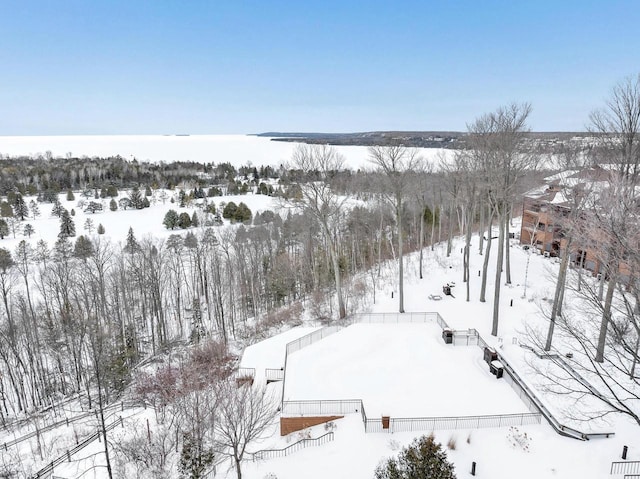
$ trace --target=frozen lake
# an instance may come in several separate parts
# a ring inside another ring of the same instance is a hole
[[[289,161],[297,143],[274,141],[265,137],[242,135],[199,135],[187,136],[165,135],[140,135],[88,136],[0,136],[0,154],[9,156],[28,155],[32,156],[43,155],[48,151],[54,156],[63,157],[69,153],[75,156],[103,157],[119,155],[126,159],[157,162],[188,161],[203,163],[219,163],[228,162],[237,167],[249,164],[256,166],[265,165],[278,166]],[[343,155],[349,168],[356,169],[370,166],[367,147],[357,146],[340,146],[336,147]],[[451,155],[451,150],[437,149],[420,149],[423,156],[429,161],[437,162],[440,155]]]

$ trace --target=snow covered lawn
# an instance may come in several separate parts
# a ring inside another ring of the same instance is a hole
[[[483,361],[481,349],[475,346],[458,346],[446,345],[441,338],[441,330],[435,323],[417,324],[355,324],[289,356],[284,400],[340,399],[362,399],[368,416],[418,417],[483,415],[529,413],[528,409],[505,381],[497,380],[488,370],[488,365]]]

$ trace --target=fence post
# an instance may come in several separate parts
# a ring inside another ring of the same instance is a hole
[[[476,462],[474,462],[476,461],[472,462],[471,473],[472,476],[475,476],[476,474]]]
[[[625,444],[625,446],[623,446],[622,455],[622,459],[626,461],[628,448]]]

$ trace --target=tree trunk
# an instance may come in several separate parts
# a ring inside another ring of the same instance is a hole
[[[493,310],[492,335],[497,336],[498,332],[499,312],[500,300],[501,278],[504,254],[505,236],[505,223],[504,212],[499,212],[499,237],[496,270],[494,298]]]
[[[486,291],[488,268],[489,260],[492,241],[491,237],[492,231],[492,223],[494,215],[493,210],[492,210],[489,218],[487,230],[488,234],[486,245],[486,250],[484,259],[483,263],[482,276],[481,288],[480,297],[480,302],[486,302]]]
[[[478,232],[479,230],[479,255],[483,255],[484,241],[484,237],[483,233],[485,224],[485,209],[486,209],[484,205],[480,204],[480,222]]]
[[[425,207],[423,205],[420,217],[419,248],[419,278],[423,280],[423,258],[424,236],[424,211]]]
[[[397,198],[396,208],[398,227],[398,248],[399,270],[399,313],[404,313],[404,296],[403,273],[403,239],[402,216],[402,202],[401,198]]]
[[[510,215],[508,212],[505,218],[505,266],[506,280],[506,284],[511,284],[511,279],[510,256],[510,248],[509,227]]]
[[[570,253],[570,249],[572,241],[572,237],[569,235],[565,249],[565,254],[564,254],[561,262],[558,276],[554,296],[554,300],[551,312],[548,332],[544,350],[546,351],[550,351],[552,345],[552,341],[556,319],[560,312],[563,295],[564,287],[566,279],[566,275],[568,268]]]
[[[604,362],[604,352],[608,325],[611,318],[611,313],[612,301],[616,286],[616,275],[612,268],[609,272],[610,276],[604,307],[600,328],[595,359],[595,361],[600,363]]]

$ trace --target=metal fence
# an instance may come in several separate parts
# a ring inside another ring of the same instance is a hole
[[[377,323],[395,324],[406,323],[418,323],[437,322],[438,318],[442,320],[437,312],[411,312],[407,313],[370,313],[356,314],[350,317],[353,323],[362,323],[366,324]]]
[[[270,368],[266,368],[265,371],[265,375],[267,382],[281,381],[284,380],[284,368],[276,369]]]
[[[363,404],[361,399],[350,399],[348,400],[312,400],[284,401],[282,405],[282,416],[293,415],[333,415],[338,414],[342,415],[355,413],[363,411]]]
[[[68,450],[62,455],[48,464],[32,476],[32,479],[36,479],[40,478],[49,477],[52,473],[55,467],[61,463],[70,461],[72,456],[96,440],[101,438],[102,432],[103,431],[99,430],[98,431],[89,436],[72,448]],[[122,418],[117,418],[119,419],[104,427],[107,432],[122,424]]]
[[[270,449],[257,451],[252,456],[254,461],[257,460],[263,460],[284,457],[307,447],[323,445],[334,440],[334,432],[329,432],[317,438],[303,439],[284,448],[280,449]]]
[[[256,372],[255,368],[250,368],[242,367],[237,369],[237,371],[235,375],[236,378],[255,378],[255,372]]]
[[[616,462],[612,462],[610,474],[640,475],[640,461],[618,461]]]
[[[474,329],[470,329],[466,330],[453,330],[453,344],[457,346],[468,346],[472,345],[474,346],[479,344],[480,338],[478,331]]]
[[[389,432],[426,431],[437,430],[468,429],[493,428],[512,426],[519,426],[540,424],[543,416],[539,413],[524,413],[522,414],[496,415],[474,416],[446,417],[408,418],[391,418]]]
[[[328,336],[333,334],[343,328],[343,326],[328,326],[315,331],[299,338],[291,342],[286,344],[286,355],[291,354],[300,350],[314,343],[323,339]]]

